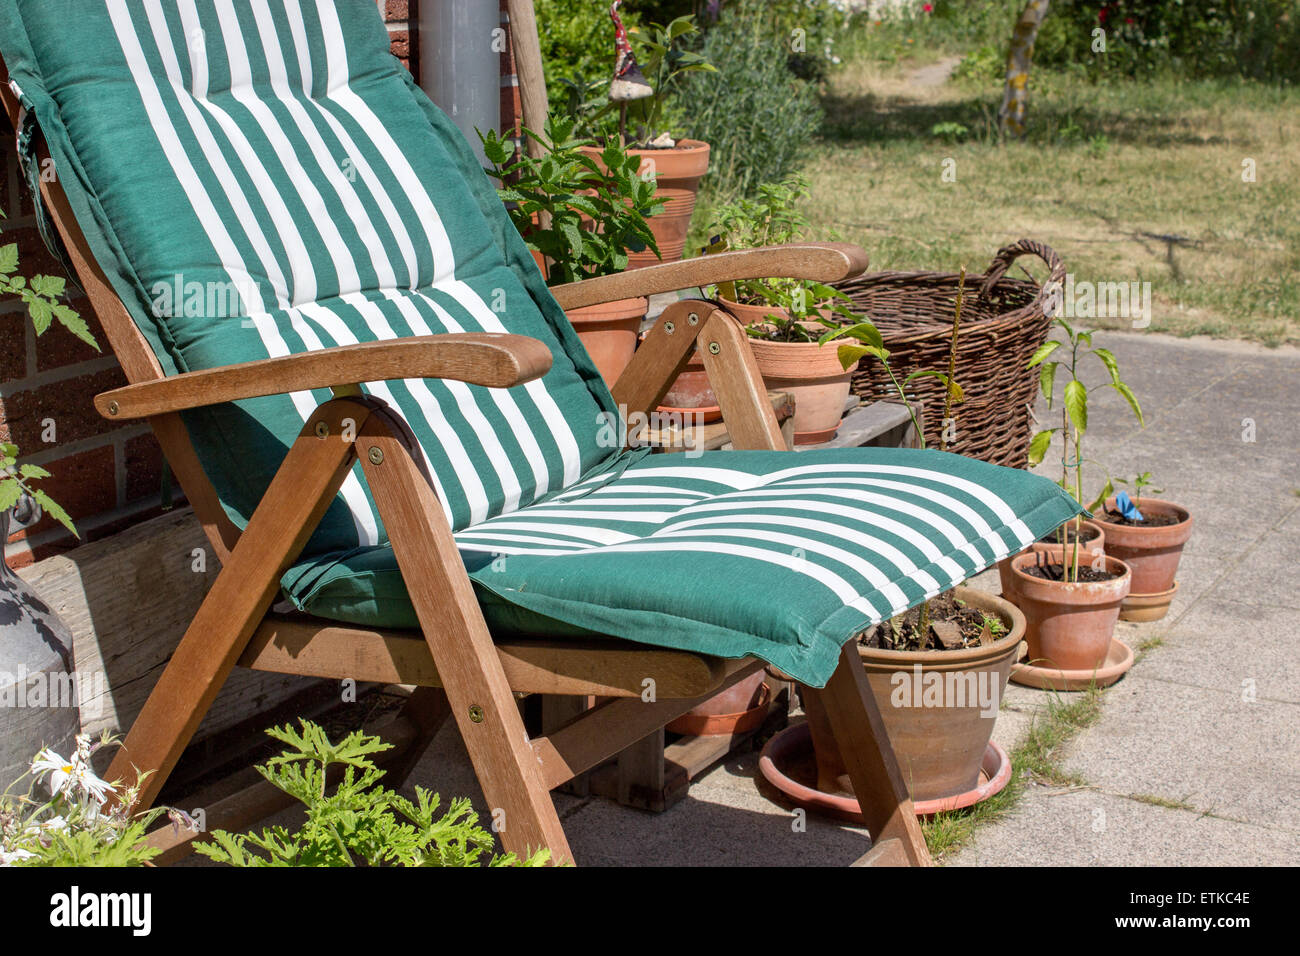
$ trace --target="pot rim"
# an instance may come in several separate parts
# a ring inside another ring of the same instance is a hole
[[[1105,530],[1106,525],[1098,519],[1089,518],[1081,520],[1081,527],[1091,528],[1094,532],[1091,538],[1081,539],[1081,544],[1088,545],[1100,538],[1104,540],[1106,534]],[[1045,544],[1054,547],[1061,546],[1059,542],[1053,541],[1044,541],[1041,537],[1034,540],[1033,544],[1041,545]],[[1047,534],[1054,536],[1060,527]]]
[[[1109,522],[1105,518],[1095,517],[1091,520],[1101,523],[1104,528],[1114,528],[1121,534],[1146,535],[1167,534],[1175,531],[1190,530],[1193,523],[1193,517],[1190,510],[1172,501],[1147,495],[1143,500],[1160,508],[1167,509],[1184,517],[1174,525],[1167,525],[1146,527],[1139,525],[1125,525]],[[1104,503],[1104,508],[1108,510],[1114,505],[1117,496],[1111,495]]]
[[[995,659],[1017,647],[1024,637],[1026,620],[1021,610],[1005,598],[957,584],[952,590],[957,599],[981,609],[999,613],[1004,619],[1011,618],[1008,634],[989,645],[951,650],[903,651],[890,649],[855,646],[864,663],[896,667],[904,666],[910,669],[913,664],[928,665],[935,670]]]
[[[1010,569],[1017,578],[1032,585],[1043,585],[1055,589],[1076,588],[1079,584],[1061,581],[1054,581],[1029,575],[1021,568],[1030,563],[1037,563],[1038,553],[1026,552],[1013,556]],[[1108,553],[1103,559],[1107,570],[1112,570],[1112,565],[1116,565],[1123,571],[1122,576],[1105,581],[1079,583],[1099,588],[1120,590],[1122,586],[1126,595],[1131,584],[1132,573],[1130,565]]]

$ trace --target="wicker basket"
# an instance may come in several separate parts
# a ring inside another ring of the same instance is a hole
[[[1035,350],[1045,341],[1050,320],[1043,311],[1047,285],[1004,276],[1017,256],[1038,255],[1050,267],[1049,281],[1064,282],[1064,266],[1056,253],[1044,244],[1024,239],[1001,248],[984,276],[967,276],[954,377],[965,393],[965,401],[952,407],[956,433],[947,450],[993,463],[1025,468],[1032,427],[1030,412],[1037,385],[1037,374],[1024,368]],[[958,274],[884,272],[861,276],[837,286],[853,300],[854,311],[864,313],[881,330],[898,380],[917,369],[947,371],[958,280]],[[924,428],[928,447],[940,448],[944,386],[936,378],[924,377],[913,381],[908,392],[925,403]],[[865,361],[852,378],[853,391],[865,401],[898,399],[878,361]]]

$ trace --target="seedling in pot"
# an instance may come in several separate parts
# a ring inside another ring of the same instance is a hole
[[[1162,494],[1164,489],[1151,487],[1153,483],[1151,472],[1143,472],[1130,480],[1120,478],[1114,479],[1121,484],[1133,486],[1133,494],[1131,498],[1124,492],[1120,492],[1117,496],[1117,502],[1124,517],[1139,521],[1145,520],[1140,512],[1141,504],[1142,490],[1150,486],[1153,494]],[[1124,499],[1130,499],[1135,514],[1129,514],[1123,507]]]
[[[1050,340],[1035,351],[1026,368],[1039,368],[1040,387],[1050,410],[1055,400],[1054,389],[1058,371],[1064,369],[1069,377],[1064,386],[1061,402],[1061,426],[1040,430],[1032,439],[1029,451],[1029,465],[1036,465],[1043,461],[1054,434],[1061,431],[1064,440],[1062,452],[1062,475],[1058,483],[1083,505],[1083,442],[1088,426],[1088,395],[1099,388],[1114,388],[1126,401],[1142,426],[1144,421],[1140,405],[1132,390],[1120,377],[1117,360],[1109,350],[1092,346],[1092,330],[1075,330],[1062,318],[1056,317],[1053,322],[1065,331],[1064,340]],[[1070,536],[1067,530],[1063,547],[1064,579],[1075,584],[1079,575],[1079,535]],[[1111,380],[1090,389],[1078,378],[1082,362],[1089,355],[1096,357],[1105,367]],[[1094,512],[1114,490],[1113,481],[1108,478],[1099,495],[1085,508]],[[1059,349],[1068,349],[1069,359],[1048,361]],[[1077,518],[1073,526],[1080,527]]]

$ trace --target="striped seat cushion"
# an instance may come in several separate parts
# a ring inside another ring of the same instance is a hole
[[[709,452],[696,459],[665,455],[629,460],[526,509],[470,526],[455,535],[490,624],[497,633],[586,636],[605,635],[727,657],[758,656],[811,686],[824,686],[844,642],[859,631],[951,587],[1062,524],[1080,510],[1072,498],[1047,478],[935,451],[872,448],[801,453]],[[414,627],[415,616],[390,547],[360,549],[298,564],[284,578],[285,591],[300,609],[319,616],[370,626]]]
[[[366,384],[365,390],[396,406],[415,431],[453,526],[460,529],[531,503],[605,466],[617,450],[600,444],[597,423],[613,402],[458,129],[424,97],[389,50],[390,39],[373,0],[0,0],[0,48],[29,114],[45,134],[58,175],[100,264],[167,374],[380,339],[456,331],[507,331],[541,339],[552,351],[555,365],[543,379],[509,391],[422,380]],[[186,413],[191,438],[227,512],[241,528],[246,523],[303,423],[328,391],[258,399]],[[384,543],[386,536],[358,468],[306,548],[309,555]]]

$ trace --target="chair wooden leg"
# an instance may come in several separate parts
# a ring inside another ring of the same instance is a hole
[[[912,865],[930,865],[930,856],[907,789],[859,657],[851,642],[842,650],[839,665],[823,690],[805,688],[805,692],[817,697],[828,719],[874,845],[880,846],[889,841],[898,841],[880,861],[903,857]]]
[[[141,786],[141,807],[152,803],[278,592],[280,577],[301,550],[330,505],[354,461],[353,445],[341,439],[344,421],[366,422],[373,407],[358,400],[337,398],[322,405],[300,433],[145,704],[108,771],[109,780],[134,781],[134,769],[151,772]],[[324,423],[325,437],[317,435],[317,425]]]
[[[556,862],[573,860],[547,787],[442,508],[428,478],[411,453],[414,443],[402,420],[386,412],[377,412],[358,433],[359,456],[451,707],[505,849],[522,854],[547,846]]]

